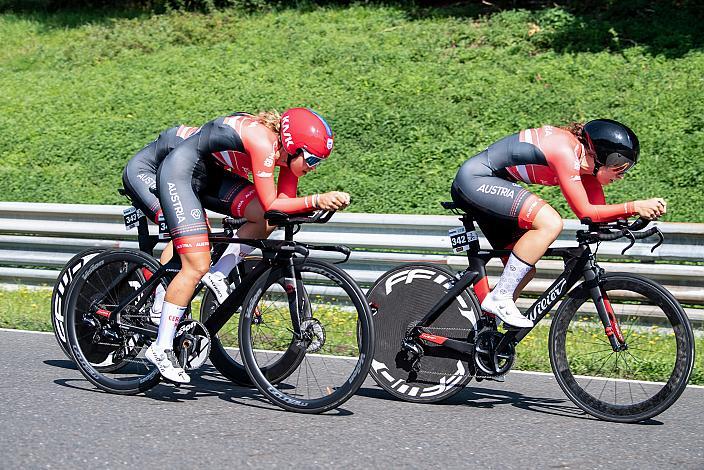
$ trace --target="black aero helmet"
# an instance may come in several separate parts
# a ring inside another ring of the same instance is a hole
[[[584,133],[586,139],[596,153],[596,157],[595,174],[600,166],[624,166],[624,172],[637,163],[640,148],[638,139],[634,132],[628,127],[616,121],[605,119],[597,119],[587,122],[584,126]]]

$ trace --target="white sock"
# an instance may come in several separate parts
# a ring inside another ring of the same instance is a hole
[[[166,291],[163,285],[159,283],[155,291],[152,311],[158,312],[161,310],[165,295]]]
[[[211,267],[210,272],[214,273],[218,272],[227,277],[237,264],[243,260],[245,256],[251,253],[254,249],[254,247],[237,243],[230,243],[216,264]]]
[[[512,298],[517,287],[528,273],[534,266],[527,263],[520,259],[512,252],[499,280],[491,293],[495,299],[501,299]]]
[[[173,341],[178,323],[183,316],[186,310],[186,307],[176,305],[165,301],[162,308],[157,340],[155,342],[157,347],[164,350],[167,349],[173,349]]]

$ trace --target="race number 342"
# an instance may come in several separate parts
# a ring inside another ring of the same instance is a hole
[[[459,253],[464,252],[469,250],[469,243],[478,239],[477,233],[474,231],[467,232],[465,227],[457,227],[448,231],[452,248],[454,253]]]

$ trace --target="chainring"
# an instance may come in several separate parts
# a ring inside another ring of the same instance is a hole
[[[209,356],[211,344],[211,340],[210,335],[207,329],[201,322],[191,319],[186,319],[179,324],[176,335],[173,342],[174,348],[174,352],[184,370],[190,370],[197,369],[205,363]]]
[[[481,378],[492,378],[505,375],[511,368],[515,361],[515,348],[511,343],[506,351],[497,351],[497,348],[501,341],[504,335],[496,330],[490,329],[485,329],[477,334],[475,341],[475,349],[474,360],[477,367],[477,372],[476,377]]]

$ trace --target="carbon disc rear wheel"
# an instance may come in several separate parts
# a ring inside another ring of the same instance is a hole
[[[375,354],[370,373],[377,384],[394,396],[406,401],[425,403],[437,402],[448,398],[462,390],[474,375],[474,364],[471,355],[461,355],[441,346],[426,343],[422,344],[423,354],[414,371],[414,357],[400,346],[407,330],[420,321],[438,300],[447,293],[454,276],[450,271],[431,264],[412,264],[397,267],[381,276],[366,295],[372,308],[376,340]],[[458,340],[473,340],[480,311],[478,303],[472,293],[466,290],[428,327],[422,329],[428,333]]]

